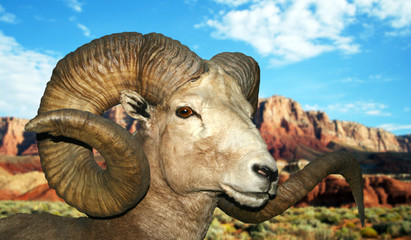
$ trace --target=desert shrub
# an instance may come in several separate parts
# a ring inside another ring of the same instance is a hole
[[[353,222],[347,222],[345,225],[346,228],[352,229],[356,229],[357,227],[355,223]]]
[[[290,223],[294,226],[305,225],[307,224],[307,220],[305,219],[297,218],[290,221]]]
[[[328,224],[337,225],[341,222],[341,215],[337,213],[337,212],[333,210],[335,209],[331,209],[323,208],[318,218],[321,222]]]
[[[319,240],[326,239],[332,239],[333,235],[333,231],[328,225],[313,217],[309,218],[303,218],[303,215],[299,214],[302,218],[290,220],[290,227],[287,233],[291,236],[295,236],[297,240],[298,239],[306,240],[319,239]],[[277,239],[283,239],[282,236]]]
[[[361,234],[357,232],[356,232],[351,229],[344,227],[341,228],[341,229],[335,232],[335,239],[340,240],[357,240],[361,239]]]
[[[265,222],[258,224],[250,224],[245,230],[249,232],[251,236],[253,233],[260,232],[269,232],[273,233],[274,232],[272,227],[268,221],[265,221]]]
[[[388,222],[396,222],[402,219],[402,216],[397,212],[387,212],[389,213],[382,214],[379,216],[381,221]]]
[[[378,232],[374,229],[371,227],[365,227],[361,229],[360,228],[360,232],[363,237],[368,238],[374,238],[378,237]]]
[[[251,234],[251,239],[256,240],[272,240],[276,239],[275,235],[271,233],[263,232],[253,232],[253,234]]]
[[[372,208],[367,208],[366,207],[365,212],[366,221],[371,223],[373,224],[377,224],[381,222],[379,217],[382,213],[383,214],[385,213],[380,211],[384,209]]]
[[[387,233],[388,231],[389,226],[393,224],[394,223],[389,223],[383,222],[381,223],[373,224],[372,227],[373,228],[380,234]]]
[[[313,227],[311,226],[304,225],[300,225],[298,226],[294,226],[292,227],[290,232],[291,234],[300,237],[298,238],[302,238],[309,237],[309,236],[313,230]]]
[[[282,235],[286,233],[288,233],[289,229],[288,231],[288,228],[283,227],[279,226],[275,228],[273,232],[277,235]]]
[[[224,234],[231,234],[235,232],[236,232],[236,228],[232,225],[234,224],[227,223],[223,223],[225,224],[221,224],[221,226],[223,229]]]
[[[307,219],[313,219],[315,216],[315,208],[313,207],[308,207],[304,208],[304,210],[302,216]]]
[[[347,211],[342,212],[341,215],[341,219],[348,219],[346,220],[358,219],[359,217],[358,213],[356,208],[352,208],[350,209],[346,209]]]
[[[332,229],[328,227],[322,227],[318,228],[315,228],[313,232],[313,238],[310,239],[323,240],[327,240],[332,239],[333,235],[334,235]]]
[[[394,238],[406,236],[411,236],[411,221],[407,220],[411,212],[411,206],[403,206],[398,208],[388,209],[384,209],[388,212],[383,212],[379,208],[380,218],[371,226],[380,234],[386,234]]]
[[[272,227],[268,221],[267,221],[260,224],[255,225],[251,225],[246,229],[248,232],[251,238],[251,239],[255,239],[257,240],[262,239],[260,240],[267,239],[275,239],[276,234],[275,231]]]
[[[407,221],[402,221],[401,223],[402,227],[401,229],[404,236],[411,236],[411,221],[405,220]]]
[[[206,239],[220,239],[222,238],[224,233],[224,229],[222,228],[220,223],[217,218],[214,218],[212,221],[206,236]]]
[[[401,221],[403,222],[398,222],[389,226],[387,230],[388,234],[389,234],[393,237],[397,238],[398,237],[411,236],[411,222],[407,221]]]
[[[401,232],[401,227],[400,223],[396,223],[398,224],[393,224],[389,225],[387,230],[388,234],[390,234],[392,237],[397,238],[395,237],[400,237],[402,235]]]

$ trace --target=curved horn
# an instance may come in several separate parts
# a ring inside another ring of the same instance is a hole
[[[254,110],[254,114],[257,110],[258,104],[258,97],[260,77],[260,70],[257,62],[251,57],[245,55],[241,53],[234,53],[225,52],[216,55],[210,60],[219,65],[226,73],[232,77],[237,80],[243,94],[251,104]]]
[[[150,175],[148,162],[140,145],[127,130],[109,120],[91,113],[72,109],[62,109],[47,112],[39,115],[26,125],[26,130],[49,134],[56,137],[63,136],[67,138],[54,138],[54,140],[71,141],[69,138],[88,143],[98,150],[106,160],[107,166],[106,171],[102,170],[95,161],[88,161],[83,158],[92,159],[92,153],[87,146],[77,152],[69,152],[80,157],[72,158],[72,162],[65,162],[60,165],[54,165],[58,162],[50,162],[46,173],[50,179],[58,179],[57,188],[64,196],[67,203],[76,206],[80,211],[84,211],[93,216],[101,216],[102,212],[114,215],[124,211],[133,206],[144,197],[150,182]],[[42,155],[62,155],[53,148],[42,149]],[[38,139],[50,137],[47,134],[40,134]],[[75,174],[79,167],[86,174]],[[81,187],[80,193],[73,186]],[[105,139],[104,143],[101,139]]]
[[[300,200],[318,184],[322,179],[331,174],[340,174],[344,176],[352,189],[353,195],[356,202],[362,224],[364,225],[364,211],[363,194],[362,175],[360,166],[358,162],[350,153],[344,152],[336,152],[326,154],[313,161],[300,171],[293,175],[279,186],[277,192],[275,199],[269,200],[267,204],[261,209],[245,209],[224,198],[220,199],[217,206],[230,216],[242,221],[252,223],[260,223],[282,213]]]
[[[118,155],[106,153],[112,150],[122,153],[130,146],[119,140],[120,136],[131,139],[127,134],[115,135],[108,133],[116,127],[109,127],[109,123],[93,123],[103,121],[101,116],[94,116],[87,113],[75,113],[76,117],[70,116],[74,113],[69,111],[54,112],[54,110],[71,108],[100,115],[113,106],[119,103],[121,90],[135,90],[151,104],[156,105],[182,85],[200,76],[206,69],[204,61],[179,42],[158,34],[121,33],[103,37],[81,47],[58,62],[45,91],[38,112],[40,118],[28,126],[28,130],[33,130],[39,133],[44,131],[60,133],[76,139],[61,138],[38,136],[38,145],[42,166],[50,186],[56,190],[57,194],[78,209],[92,216],[100,217],[111,216],[121,213],[140,200],[132,194],[119,194],[130,199],[117,199],[113,197],[119,190],[117,185],[124,184],[118,177],[124,174],[120,179],[127,179],[129,185],[140,185],[143,194],[139,194],[140,198],[144,196],[147,187],[149,176],[145,157],[140,148],[131,148],[132,156],[120,159]],[[107,167],[107,173],[97,168],[89,145],[105,153]],[[78,128],[79,133],[70,133],[69,127]],[[133,166],[126,172],[122,166]],[[51,128],[37,127],[42,125],[51,125]],[[115,165],[124,160],[120,166]],[[96,188],[90,192],[88,188]],[[134,139],[133,144],[139,144]]]

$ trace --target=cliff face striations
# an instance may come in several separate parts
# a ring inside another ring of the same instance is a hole
[[[389,151],[400,152],[409,152],[409,143],[407,137],[398,138],[393,134],[380,128],[370,128],[358,123],[335,120],[330,120],[326,113],[319,111],[304,111],[299,103],[291,99],[280,96],[275,96],[260,101],[258,110],[255,118],[255,122],[274,157],[282,159],[293,160],[301,158],[306,158],[310,159],[319,153],[330,151],[335,144],[339,144],[363,151],[376,152],[385,152]]]

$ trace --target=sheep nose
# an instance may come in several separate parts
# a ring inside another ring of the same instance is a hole
[[[273,182],[278,180],[278,170],[276,170],[274,171],[267,166],[263,165],[255,164],[252,168],[255,173],[260,176],[267,179],[268,181]]]

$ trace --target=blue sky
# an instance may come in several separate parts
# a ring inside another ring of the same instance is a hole
[[[42,0],[38,1],[22,0],[1,0],[0,5],[0,116],[12,116],[30,119],[35,116],[41,95],[57,61],[71,51],[95,38],[116,32],[133,31],[144,33],[158,32],[178,40],[189,47],[205,60],[221,52],[242,52],[253,57],[259,62],[261,70],[261,84],[260,97],[269,97],[273,95],[282,95],[298,101],[305,110],[323,110],[333,119],[358,122],[370,127],[381,127],[399,135],[411,133],[411,0],[262,0],[186,0],[178,1],[162,0],[124,0],[108,1],[86,0]]]

